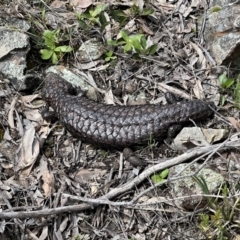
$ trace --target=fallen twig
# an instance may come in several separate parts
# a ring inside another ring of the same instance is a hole
[[[76,212],[97,207],[101,202],[101,200],[106,200],[101,203],[103,204],[107,204],[108,200],[112,199],[121,194],[133,188],[143,181],[148,177],[157,172],[175,165],[186,161],[193,158],[219,151],[240,147],[240,139],[236,139],[232,140],[231,138],[224,143],[217,144],[210,146],[199,148],[194,148],[191,152],[187,152],[179,156],[167,161],[160,163],[149,168],[144,171],[138,176],[131,181],[119,187],[113,189],[106,194],[94,200],[94,203],[89,204],[83,203],[81,204],[54,208],[28,212],[29,211],[13,212],[4,212],[0,213],[0,219],[21,218],[31,218],[40,217],[48,215],[54,215],[66,212]]]

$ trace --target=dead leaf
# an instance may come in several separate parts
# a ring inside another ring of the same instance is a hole
[[[198,79],[197,79],[193,89],[195,96],[199,99],[204,99],[205,96],[204,95],[203,89],[201,83],[202,82]]]
[[[35,128],[33,124],[29,126],[29,127],[25,132],[22,138],[20,146],[20,150],[17,154],[18,156],[16,169],[14,170],[18,171],[25,168],[33,165],[33,164],[36,160],[39,153],[40,147],[38,139],[35,136]]]
[[[228,117],[228,119],[234,127],[239,133],[240,130],[240,122],[233,117]]]
[[[183,15],[185,18],[194,10],[192,9],[194,8],[190,7],[186,9]]]
[[[67,217],[65,217],[62,221],[62,223],[60,225],[59,229],[62,233],[65,229],[66,231],[66,229],[68,225],[69,218]]]
[[[23,96],[22,95],[21,100],[24,106],[30,109],[38,109],[44,106],[45,106],[45,102],[43,100],[35,101],[34,100],[38,98],[39,98],[39,94],[33,94],[35,95],[31,95]]]
[[[97,65],[102,61],[98,60],[94,60],[96,61],[92,61],[88,63],[76,63],[76,67],[83,70],[90,69],[91,69]]]
[[[193,0],[191,3],[191,7],[195,8],[199,6],[201,2],[200,0]]]
[[[39,239],[43,240],[47,238],[48,236],[48,226],[44,226],[42,230],[42,232],[40,236],[39,235]]]
[[[8,122],[11,129],[15,129],[16,128],[14,123],[14,119],[13,112],[14,112],[16,103],[17,103],[18,97],[15,97],[11,103],[10,109],[8,113]]]
[[[33,195],[33,197],[37,204],[35,205],[39,206],[43,206],[42,205],[45,199],[42,193],[39,189],[36,189],[36,190]]]
[[[115,104],[114,99],[114,97],[111,89],[110,89],[105,92],[105,96],[104,99],[107,104]]]
[[[42,122],[43,124],[43,119],[41,114],[40,114],[39,110],[35,109],[35,110],[24,111],[24,115],[25,113],[26,118],[30,120],[41,124]]]
[[[107,171],[106,170],[98,169],[95,168],[95,169],[91,171],[92,170],[84,169],[80,169],[76,175],[75,174],[75,179],[85,183],[89,183],[90,180],[99,178],[100,177],[105,175]]]
[[[44,125],[46,126],[41,126],[41,127],[38,134],[39,134],[39,138],[42,139],[46,139],[51,131],[55,126],[55,125],[51,128],[50,129],[49,125]]]
[[[207,67],[206,64],[207,62],[205,57],[202,51],[197,45],[192,42],[189,42],[189,43],[194,49],[198,54],[199,56],[198,62],[201,64],[201,69],[205,69]]]
[[[105,52],[106,51],[102,43],[96,38],[92,38],[88,40],[84,42],[83,41],[81,45],[79,48],[76,53],[76,56],[80,63],[88,63],[92,61],[98,60]]]
[[[42,177],[43,183],[42,187],[44,191],[46,197],[50,197],[51,195],[52,189],[53,191],[54,179],[53,174],[49,172],[48,168],[48,164],[47,161],[43,158],[41,158],[40,165],[40,172],[38,174],[38,180],[41,175]]]
[[[86,8],[90,6],[93,2],[92,0],[70,0],[69,4],[74,7],[79,8]]]
[[[154,35],[153,31],[146,25],[144,20],[142,19],[136,19],[137,22],[139,22],[141,27],[144,32],[150,35]]]
[[[111,24],[108,24],[105,28],[105,32],[104,36],[105,40],[109,40],[113,38],[113,32],[112,34]],[[108,14],[105,12],[104,11],[104,15],[106,19],[106,21],[110,22],[110,18]]]
[[[59,8],[63,9],[65,6],[67,2],[56,0],[52,2],[50,6],[52,8]]]
[[[4,137],[3,138],[4,140],[8,140],[8,141],[12,140],[12,138],[9,132],[9,128],[7,128],[4,133]]]

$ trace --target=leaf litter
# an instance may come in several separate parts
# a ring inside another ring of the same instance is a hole
[[[54,213],[54,209],[69,206],[73,206],[83,203],[73,197],[82,197],[88,199],[108,200],[100,197],[117,187],[123,186],[134,179],[136,172],[134,168],[139,168],[141,173],[146,162],[154,161],[160,157],[165,158],[174,157],[176,153],[166,147],[161,147],[154,141],[147,146],[136,150],[136,155],[130,157],[140,156],[144,160],[144,164],[132,166],[129,162],[123,161],[121,152],[114,150],[99,149],[88,143],[84,143],[70,135],[60,123],[52,124],[43,120],[40,111],[44,104],[39,94],[17,97],[11,96],[10,100],[11,106],[5,104],[3,114],[8,121],[6,130],[0,148],[0,164],[3,176],[0,182],[1,204],[3,211],[34,211],[48,209]],[[213,66],[203,50],[203,46],[196,39],[196,34],[193,30],[197,27],[196,20],[203,12],[207,6],[201,1],[177,1],[173,3],[162,0],[157,0],[150,5],[143,1],[114,1],[108,2],[108,8],[128,8],[122,12],[128,15],[123,25],[110,17],[110,12],[104,12],[106,19],[110,22],[106,27],[106,33],[101,35],[100,41],[106,42],[110,39],[121,39],[120,30],[125,29],[129,37],[140,32],[146,34],[147,46],[157,44],[156,54],[151,56],[142,56],[141,61],[137,61],[133,56],[137,51],[130,54],[125,53],[120,46],[111,47],[118,58],[116,64],[102,62],[103,46],[95,45],[94,59],[83,57],[87,63],[79,63],[78,53],[68,62],[74,66],[78,66],[80,73],[87,75],[90,84],[99,92],[98,100],[110,104],[137,104],[158,101],[162,102],[164,98],[161,92],[170,91],[190,100],[193,96],[199,99],[213,99],[218,91],[217,75],[213,72],[205,70]],[[76,237],[84,239],[164,239],[178,237],[180,233],[184,238],[195,239],[199,236],[199,232],[188,219],[195,214],[189,213],[183,208],[174,204],[168,200],[171,196],[167,185],[150,189],[153,184],[149,178],[142,185],[136,186],[130,191],[120,195],[112,205],[101,204],[96,209],[94,203],[87,203],[88,207],[86,211],[67,211],[63,214],[35,218],[34,214],[25,222],[20,216],[18,225],[23,239],[72,239]],[[72,29],[71,43],[87,42],[92,38],[91,31],[99,33],[99,27],[95,25],[87,32],[80,29],[74,12],[83,13],[89,6],[94,8],[97,4],[90,1],[54,1],[46,7],[47,12],[45,18],[47,26],[53,29]],[[7,11],[10,15],[18,11],[18,15],[25,16],[32,9],[35,17],[40,17],[41,9],[37,6],[33,7],[16,2],[16,6],[11,5]],[[140,14],[135,16],[131,9],[135,4],[141,13],[146,6],[153,6],[154,12],[145,17]],[[124,203],[136,197],[140,198],[136,201],[147,206],[134,205],[123,207],[117,206],[117,202]],[[9,223],[2,219],[0,231],[9,234]],[[239,120],[229,117],[230,122],[239,132]],[[42,31],[47,27],[39,19],[35,27]],[[185,140],[184,145],[199,143]],[[136,85],[129,86],[129,80],[133,81]],[[147,195],[139,196],[143,191],[147,191]],[[220,167],[227,167],[223,160]],[[209,163],[214,165],[214,156]],[[176,228],[168,223],[176,223]],[[70,195],[66,199],[63,194]],[[195,216],[194,223],[198,222]]]

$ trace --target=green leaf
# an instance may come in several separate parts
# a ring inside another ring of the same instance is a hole
[[[156,45],[158,44],[154,44],[148,48],[148,52],[151,56],[152,55],[156,52],[158,46]]]
[[[99,18],[100,17],[94,18],[92,17],[89,19],[92,24],[94,24],[92,23],[96,24],[100,25]]]
[[[105,60],[106,62],[111,61],[111,60],[117,58],[115,57],[106,57]]]
[[[45,60],[47,60],[51,58],[51,57],[54,52],[52,50],[48,49],[42,49],[40,50],[41,56],[41,58]]]
[[[204,231],[205,231],[209,230],[210,226],[210,221],[208,220],[210,220],[208,215],[206,214],[202,214],[201,212],[200,217],[201,221],[199,225],[200,228]]]
[[[106,56],[105,61],[109,61],[117,58],[116,56],[113,56],[113,51],[110,51],[105,53]]]
[[[106,26],[110,24],[110,22],[106,20],[106,18],[104,12],[101,12],[99,16],[99,21],[101,25],[101,31],[103,31],[104,30]]]
[[[118,10],[110,9],[110,14],[114,20],[120,24],[120,26],[124,26],[123,25],[126,21],[128,18],[128,17],[122,10],[116,9]]]
[[[99,4],[99,6],[98,4],[94,10],[90,10],[89,13],[92,17],[96,17],[99,13],[100,15],[100,12],[104,11],[106,7],[106,5],[104,4]]]
[[[226,74],[221,74],[218,78],[220,85],[224,83],[225,82],[227,78]]]
[[[196,176],[191,177],[193,178],[193,179],[199,186],[202,190],[204,194],[210,195],[210,192],[206,181],[203,176],[198,176],[200,177]]]
[[[143,8],[143,9],[140,15],[142,16],[146,16],[152,14],[154,11],[154,9],[150,8]]]
[[[223,196],[227,197],[229,194],[229,190],[226,183],[225,183],[222,188],[221,191],[222,189]]]
[[[161,182],[168,176],[169,170],[170,169],[166,169],[161,172],[162,173],[152,175],[151,177],[152,181],[156,184]]]
[[[234,79],[230,78],[227,77],[226,74],[221,74],[218,79],[221,87],[225,89],[226,89],[233,85],[234,83]]]
[[[123,10],[115,9],[117,10],[113,9],[110,9],[110,12],[114,20],[118,20],[119,17],[122,17],[127,18],[128,17],[124,11]]]
[[[105,56],[111,57],[113,55],[113,51],[111,51],[104,53],[107,55]]]
[[[59,42],[60,34],[60,29],[58,29],[54,31],[53,34],[55,43],[58,43]]]
[[[143,49],[146,49],[146,39],[143,35],[140,39],[140,43]]]
[[[193,176],[192,178],[199,186],[203,192],[204,194],[209,195],[210,195],[210,192],[206,181],[203,176]],[[210,197],[206,197],[207,200],[211,207],[213,207],[214,201],[214,199]]]
[[[121,30],[120,33],[123,39],[127,42],[129,41],[129,37],[125,31],[123,30]]]
[[[210,11],[213,12],[218,12],[222,10],[222,7],[220,6],[215,6],[211,8]]]
[[[143,49],[140,43],[140,38],[141,40],[142,35],[138,34],[137,35],[131,36],[130,37],[129,41],[134,49],[138,52],[141,53],[142,49]]]
[[[73,50],[72,47],[64,45],[65,46],[62,46],[56,47],[54,51],[57,52],[71,52]]]
[[[141,38],[145,36],[142,34],[134,34],[136,35],[131,35],[130,37],[131,39],[138,40],[140,43]]]
[[[117,46],[119,45],[117,41],[113,40],[109,39],[111,40],[107,40],[107,43],[108,45]]]
[[[57,64],[59,60],[58,61],[58,57],[56,53],[55,52],[52,54],[52,58],[50,59],[52,59],[52,63],[55,64]]]
[[[167,169],[163,170],[160,174],[160,175],[163,179],[167,177],[169,173],[169,169]]]
[[[224,105],[226,101],[226,97],[225,96],[221,96],[220,100],[220,104],[223,106]]]
[[[76,19],[81,19],[81,14],[77,13],[75,13],[75,16],[78,18]]]
[[[118,42],[117,40],[117,45],[122,45],[130,42],[126,42],[125,40],[119,40]]]
[[[76,13],[76,17],[80,20],[84,19],[88,19],[92,17],[91,16],[89,13],[86,12],[81,14]]]
[[[234,84],[234,79],[232,78],[228,78],[226,82],[225,83],[225,87],[226,89],[230,87]]]
[[[91,28],[89,24],[87,24],[85,20],[80,20],[79,18],[79,24],[82,29],[86,31],[90,29]]]
[[[138,6],[135,4],[133,4],[131,10],[134,15],[138,15],[140,11]]]
[[[163,180],[161,176],[157,174],[155,176],[155,173],[152,177],[151,175],[151,180],[156,184],[162,182]]]
[[[45,19],[46,15],[46,12],[44,8],[42,11],[42,19]]]
[[[132,49],[132,45],[128,43],[124,46],[124,51],[125,53],[131,50]]]
[[[48,48],[53,49],[55,48],[54,35],[55,34],[51,31],[47,30],[45,30],[43,34],[43,37],[45,41],[45,44]]]

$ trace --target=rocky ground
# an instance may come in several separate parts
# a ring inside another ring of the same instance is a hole
[[[207,3],[203,1],[168,1],[164,0],[142,1],[116,1],[94,2],[90,0],[62,1],[36,1],[15,0],[0,2],[1,21],[0,54],[0,164],[1,171],[0,188],[0,239],[132,239],[136,240],[149,239],[239,239],[239,145],[239,104],[238,63],[231,56],[232,50],[215,58],[211,43],[215,41],[214,37],[230,33],[234,34],[237,47],[237,29],[228,29],[217,33],[209,24],[208,19],[222,10],[217,4],[229,4],[223,1]],[[100,148],[72,136],[58,120],[45,121],[40,114],[46,103],[41,97],[41,90],[47,72],[54,72],[83,89],[89,98],[108,104],[131,105],[148,104],[166,104],[165,93],[169,92],[178,95],[179,100],[200,99],[204,101],[213,101],[217,107],[214,118],[199,123],[191,122],[174,140],[162,142],[157,139],[149,139],[148,144],[128,149]],[[209,29],[206,40],[205,28]],[[210,43],[209,34],[213,37]]]

